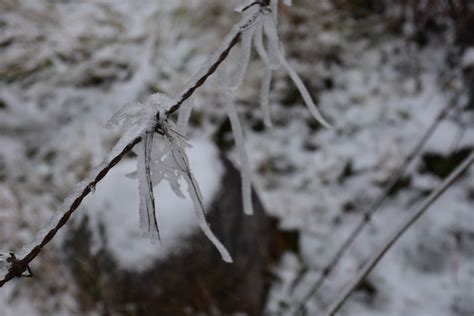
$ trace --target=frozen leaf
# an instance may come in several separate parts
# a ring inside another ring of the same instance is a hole
[[[165,137],[170,149],[171,156],[166,156],[173,159],[174,168],[178,175],[183,177],[188,186],[188,193],[193,202],[197,218],[201,229],[206,236],[216,248],[225,262],[232,262],[232,259],[229,253],[225,247],[214,234],[210,228],[205,217],[205,212],[202,195],[199,186],[194,177],[190,167],[188,158],[185,151],[186,143],[178,137],[171,134],[170,129],[166,131]]]
[[[270,63],[269,58],[263,43],[263,28],[260,24],[260,26],[257,26],[255,31],[254,38],[254,45],[257,52],[259,56],[262,60],[264,64],[266,67],[270,67]]]

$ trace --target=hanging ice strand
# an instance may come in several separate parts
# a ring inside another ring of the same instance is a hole
[[[146,236],[153,240],[160,240],[159,230],[157,221],[152,179],[151,174],[152,152],[154,141],[154,131],[146,131],[142,137],[142,142],[136,146],[140,146],[137,159],[138,159],[137,166],[137,174],[139,181],[139,197],[140,227],[142,228]]]
[[[160,236],[157,219],[155,201],[153,191],[154,183],[152,175],[155,168],[153,151],[155,140],[155,127],[157,123],[156,113],[163,113],[170,101],[169,97],[163,94],[157,93],[147,98],[145,102],[141,103],[139,102],[127,104],[117,113],[110,119],[106,126],[111,127],[122,126],[124,135],[130,134],[141,137],[141,142],[135,146],[134,150],[137,155],[137,171],[129,176],[138,178],[139,198],[139,210],[140,226],[146,236],[152,240],[160,240]]]
[[[219,252],[223,260],[224,261],[229,263],[233,262],[232,258],[226,248],[214,234],[210,228],[205,216],[205,212],[203,200],[200,188],[198,183],[195,179],[189,164],[189,160],[186,153],[185,148],[190,146],[183,140],[183,136],[178,133],[176,133],[174,124],[170,123],[169,127],[164,125],[163,134],[166,150],[163,151],[163,155],[158,161],[163,163],[165,167],[163,170],[169,173],[167,177],[168,181],[176,177],[183,177],[188,186],[188,190],[189,195],[192,200],[199,225],[202,231]]]
[[[286,59],[282,50],[278,35],[277,26],[277,16],[278,0],[272,0],[271,3],[273,14],[264,16],[263,22],[257,25],[256,28],[254,41],[256,50],[265,65],[266,69],[261,89],[260,98],[266,126],[270,124],[269,117],[268,92],[269,94],[272,71],[276,69],[281,65],[285,68],[298,90],[313,117],[325,127],[330,128],[331,126],[322,115],[316,106],[308,90],[300,77]],[[268,47],[265,49],[263,41],[263,34],[267,40]],[[291,1],[284,1],[286,5],[291,5]]]
[[[231,92],[229,75],[225,63],[218,72],[219,80],[221,87],[222,102],[223,100],[230,121],[233,134],[239,157],[242,188],[242,196],[244,209],[244,213],[248,215],[253,215],[252,192],[252,180],[250,164],[246,148],[242,129],[236,108],[232,98],[232,92]]]

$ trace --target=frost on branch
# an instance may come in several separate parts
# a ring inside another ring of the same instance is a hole
[[[242,30],[241,51],[241,56],[234,76],[230,86],[234,89],[238,87],[243,79],[249,63],[252,41],[257,52],[265,67],[265,71],[261,87],[260,96],[260,100],[264,121],[266,126],[271,126],[271,122],[269,104],[269,94],[271,83],[272,71],[277,69],[282,65],[288,73],[298,90],[310,112],[316,120],[326,127],[331,126],[322,115],[316,106],[308,90],[299,76],[285,58],[280,42],[277,29],[277,0],[271,0],[271,14],[264,14],[262,19]],[[247,8],[242,14],[250,16],[260,9],[258,5],[249,7],[250,4],[246,1],[241,1],[239,6],[235,6],[240,9]],[[283,1],[287,5],[291,5],[292,1]],[[265,38],[267,43],[266,48],[264,42]]]
[[[302,97],[313,116],[324,126],[329,126],[317,108],[302,80],[286,60],[283,54],[277,31],[277,8],[278,0],[271,0],[268,7],[259,2],[243,0],[237,8],[242,14],[242,18],[232,29],[216,52],[212,54],[180,92],[171,98],[159,93],[152,95],[144,102],[127,104],[108,122],[107,127],[121,126],[123,130],[122,136],[100,165],[93,169],[87,177],[77,185],[73,192],[66,198],[59,210],[55,212],[47,226],[39,232],[32,243],[23,247],[20,253],[14,257],[22,269],[37,256],[41,250],[65,224],[87,195],[95,189],[95,185],[135,146],[138,157],[137,172],[131,175],[139,179],[141,225],[146,235],[154,239],[159,239],[158,223],[156,219],[155,201],[153,195],[153,188],[163,180],[167,181],[175,193],[184,198],[178,179],[183,179],[187,184],[187,190],[193,201],[198,219],[202,230],[220,252],[224,260],[228,262],[232,260],[228,252],[211,231],[205,219],[201,193],[189,166],[185,150],[188,145],[184,136],[186,128],[193,105],[191,96],[222,63],[236,43],[241,39],[241,54],[237,68],[231,70],[231,79],[224,69],[223,96],[231,123],[240,158],[244,212],[252,215],[250,166],[245,146],[242,129],[232,98],[232,90],[239,87],[243,80],[250,60],[252,44],[266,67],[261,87],[260,98],[264,120],[267,126],[271,125],[269,102],[272,72],[283,65],[298,89]],[[6,254],[0,254],[0,271],[3,275],[8,274],[0,285],[10,280],[14,275],[6,270],[13,267]],[[177,125],[169,121],[169,115],[180,109]],[[284,1],[288,5],[292,1]]]
[[[223,245],[212,232],[205,218],[201,192],[190,168],[185,148],[191,146],[186,142],[186,138],[179,132],[184,132],[192,109],[192,101],[185,102],[179,117],[177,126],[166,118],[165,112],[169,107],[170,98],[160,94],[156,94],[149,98],[144,104],[136,103],[125,107],[114,116],[109,125],[122,124],[126,130],[138,128],[141,132],[142,141],[134,150],[137,155],[137,172],[129,176],[138,177],[139,183],[140,207],[140,225],[147,237],[156,240],[160,238],[159,229],[156,214],[156,205],[159,210],[159,201],[155,204],[153,188],[163,181],[167,182],[178,197],[185,198],[181,190],[179,179],[182,178],[188,185],[187,191],[193,202],[200,228],[217,249],[225,262],[232,262],[231,256]],[[161,119],[158,122],[156,112]]]
[[[206,220],[202,194],[198,184],[195,179],[191,169],[189,165],[189,161],[186,152],[186,148],[190,146],[184,137],[176,131],[176,126],[171,122],[162,121],[160,125],[162,137],[157,137],[154,144],[154,149],[151,155],[151,164],[150,169],[152,173],[152,185],[156,186],[163,180],[167,181],[177,196],[184,198],[183,194],[180,187],[179,179],[183,178],[187,185],[187,191],[192,200],[200,227],[203,232],[214,245],[221,255],[224,262],[232,262],[232,258],[225,247],[212,232]]]

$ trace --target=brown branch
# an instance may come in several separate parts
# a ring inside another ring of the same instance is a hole
[[[218,67],[226,58],[232,49],[238,42],[242,33],[243,32],[238,32],[231,40],[229,44],[223,52],[219,56],[215,62],[211,65],[207,71],[194,85],[184,92],[182,94],[177,103],[170,107],[168,111],[164,114],[168,117],[175,112],[178,111],[181,106],[187,99],[191,97],[195,90],[204,84],[208,78],[210,76],[216,71]],[[270,0],[263,0],[254,2],[245,7],[242,11],[245,11],[251,7],[255,5],[259,5],[270,10],[268,7]],[[261,14],[264,11],[260,11]]]
[[[0,288],[7,282],[16,277],[22,277],[25,271],[29,271],[29,265],[41,251],[43,247],[47,245],[61,228],[66,224],[73,213],[78,208],[82,201],[92,190],[121,159],[137,144],[141,141],[141,137],[137,137],[131,142],[102,169],[97,175],[83,190],[74,200],[68,210],[63,215],[58,222],[47,234],[38,245],[35,246],[24,258],[11,260],[9,270],[2,280],[0,280]]]
[[[420,154],[424,146],[439,125],[447,116],[450,112],[458,103],[459,96],[457,94],[449,104],[441,110],[425,132],[411,152],[405,158],[398,168],[392,173],[388,182],[384,189],[375,201],[373,201],[367,210],[363,214],[358,224],[343,242],[327,265],[322,270],[317,280],[300,302],[293,309],[294,313],[296,314],[302,311],[305,305],[311,297],[315,295],[332,272],[347,251],[354,242],[365,227],[371,220],[372,216],[377,212],[386,200],[395,186],[397,185],[409,167],[416,159]]]
[[[23,258],[17,259],[14,255],[7,259],[9,266],[8,271],[0,281],[0,288],[9,281],[16,277],[21,277],[28,276],[23,273],[27,272],[31,273],[29,265],[38,255],[41,251],[53,238],[60,229],[67,223],[71,216],[77,209],[85,198],[92,190],[120,160],[138,144],[142,139],[141,135],[126,145],[122,151],[111,159],[111,160],[104,168],[100,170],[95,178],[83,188],[80,194],[76,196],[67,210],[66,210],[57,223],[42,239],[40,243],[33,247]],[[206,82],[207,78],[213,74],[221,63],[225,60],[231,50],[237,43],[243,30],[239,30],[224,50],[220,54],[216,61],[209,68],[206,73],[199,78],[193,86],[183,93],[176,103],[170,107],[166,114],[168,116],[177,111],[186,99],[192,96],[193,93]],[[160,130],[159,122],[154,130]],[[262,10],[258,12],[263,15],[265,11]],[[262,1],[264,7],[267,1]],[[266,9],[268,13],[269,8]]]
[[[239,32],[234,36],[229,45],[221,54],[216,62],[213,64],[211,66],[205,74],[205,75],[200,78],[193,86],[184,93],[177,103],[170,108],[166,113],[166,116],[169,116],[178,110],[184,102],[186,100],[191,97],[195,90],[204,84],[208,77],[212,75],[216,70],[220,64],[224,61],[233,47],[238,43],[241,33]]]
[[[355,279],[345,290],[336,302],[331,308],[328,313],[329,316],[333,316],[342,306],[347,300],[355,289],[360,283],[373,269],[377,264],[394,244],[429,208],[448,188],[466,172],[467,172],[474,161],[474,150],[442,183],[438,188],[427,197],[419,208],[403,223],[374,255]]]

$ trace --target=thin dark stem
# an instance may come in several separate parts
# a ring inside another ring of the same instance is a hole
[[[471,154],[447,177],[437,189],[428,196],[417,210],[402,224],[374,255],[355,279],[344,291],[340,297],[330,309],[328,313],[329,316],[333,316],[342,306],[347,300],[355,289],[360,283],[373,269],[377,264],[394,244],[429,208],[448,188],[466,172],[468,171],[474,160],[474,152],[470,152]]]
[[[398,168],[393,172],[387,184],[382,192],[375,201],[373,201],[368,209],[363,213],[362,217],[357,225],[351,232],[336,252],[330,261],[322,270],[318,278],[307,294],[303,298],[294,310],[297,313],[301,312],[304,306],[309,299],[316,294],[326,280],[361,232],[370,221],[374,213],[376,213],[387,199],[393,189],[398,183],[414,160],[418,157],[422,149],[439,125],[447,116],[452,108],[454,108],[458,102],[459,97],[455,96],[448,106],[444,107],[438,114],[410,153],[405,158]]]
[[[40,243],[35,246],[22,258],[9,261],[9,267],[8,271],[0,281],[0,287],[11,280],[16,277],[22,277],[26,271],[30,273],[29,265],[38,255],[41,251],[53,238],[56,234],[68,221],[73,213],[79,206],[83,200],[117,163],[141,141],[142,136],[136,138],[126,145],[122,151],[111,159],[109,163],[104,168],[100,170],[95,178],[89,183],[84,188],[74,199],[69,207],[60,218],[57,223],[42,239]],[[171,106],[166,114],[168,116],[177,111],[186,99],[192,96],[194,92],[206,82],[207,78],[213,74],[221,63],[225,60],[231,50],[237,43],[241,34],[240,30],[232,39],[226,48],[222,52],[217,59],[201,77],[196,82],[193,86],[186,91],[182,93],[177,102]],[[266,6],[269,1],[262,1],[262,5]],[[160,131],[160,126],[157,125],[155,129]]]
[[[231,40],[229,44],[226,49],[222,52],[216,61],[210,66],[208,70],[194,85],[184,92],[177,102],[166,112],[166,116],[168,117],[179,109],[184,102],[191,97],[195,90],[202,86],[211,75],[216,71],[218,67],[226,58],[231,50],[238,42],[241,36],[242,32],[238,32]],[[256,4],[260,4],[264,7],[268,7],[270,0],[263,0],[261,1],[252,3],[242,10],[244,11]]]

